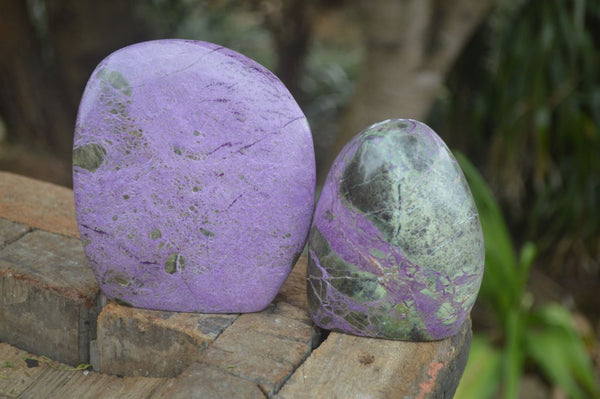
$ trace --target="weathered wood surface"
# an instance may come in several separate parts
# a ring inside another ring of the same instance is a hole
[[[273,304],[262,312],[238,315],[179,313],[137,309],[111,303],[103,309],[98,321],[99,366],[101,372],[124,375],[175,377],[193,363],[198,362],[219,368],[227,373],[245,378],[256,383],[267,393],[274,393],[320,341],[320,334],[309,318],[306,310],[281,300],[286,297],[293,302],[297,290],[293,283],[306,273],[306,257],[301,257]]]
[[[47,231],[78,238],[79,234],[75,218],[74,201],[72,190],[53,184],[6,172],[0,172],[0,216],[25,225]]]
[[[33,352],[42,353],[55,359],[71,364],[85,363],[89,362],[89,342],[96,336],[96,322],[98,311],[98,298],[100,293],[92,272],[88,267],[79,240],[40,230],[34,230],[23,235],[12,235],[16,239],[0,249],[0,341],[6,341]],[[3,235],[10,236],[15,230],[21,233],[25,229],[9,225],[9,232]],[[5,218],[1,220],[3,225],[7,225]]]
[[[453,396],[467,361],[471,335],[469,320],[457,335],[447,340],[421,343],[370,339],[332,332],[329,336],[296,371],[276,397],[281,398],[434,398],[449,398]]]
[[[173,377],[177,376],[196,360],[205,349],[228,327],[233,323],[238,315],[220,315],[167,312],[132,308],[111,303],[103,309],[98,321],[99,370],[104,373],[134,376]]]
[[[261,391],[257,385],[249,381],[231,374],[218,368],[199,363],[195,363],[177,378],[168,380],[149,397],[152,399],[161,399],[165,398],[176,399],[236,398],[237,399],[262,399],[266,398],[265,394]]]
[[[28,226],[0,217],[0,249],[4,248],[7,245],[21,237],[31,230]]]
[[[306,301],[306,258],[302,256],[272,304],[262,312],[239,315],[208,315],[166,312],[137,309],[109,303],[96,319],[93,311],[104,302],[97,298],[98,288],[86,263],[79,243],[73,208],[72,192],[68,189],[22,177],[0,172],[0,342],[0,370],[0,398],[61,398],[74,397],[107,398],[261,398],[270,397],[293,398],[440,398],[452,396],[464,367],[470,342],[470,323],[457,336],[439,342],[417,343],[362,338],[338,333],[322,334],[309,320]],[[8,343],[28,349],[36,355],[51,355],[58,359],[67,351],[63,348],[54,354],[49,348],[67,345],[72,355],[63,359],[72,365],[42,362],[38,367],[28,368],[23,358],[32,355]],[[88,356],[90,342],[100,373],[67,370]]]
[[[53,399],[78,398],[100,398],[129,399],[148,398],[160,385],[164,383],[166,379],[131,377],[126,378],[79,370],[75,370],[67,365],[37,356],[4,343],[0,343],[0,398],[38,399],[42,398]],[[25,359],[34,360],[39,359],[30,368]]]
[[[211,365],[231,374],[256,383],[264,393],[270,396],[276,393],[303,360],[309,356],[313,348],[313,344],[318,341],[318,333],[303,311],[298,311],[291,306],[283,303],[279,303],[262,312],[241,315],[202,355],[199,360],[201,363]]]

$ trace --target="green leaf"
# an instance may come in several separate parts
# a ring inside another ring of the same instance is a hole
[[[494,397],[498,389],[501,372],[501,352],[492,346],[487,338],[480,334],[474,334],[472,341],[468,361],[464,372],[454,397],[454,399],[485,399]]]
[[[509,310],[505,331],[505,343],[503,352],[502,375],[502,398],[509,399],[518,397],[520,383],[524,365],[524,354],[522,348],[522,338],[524,327],[523,319],[518,307]]]
[[[600,398],[600,388],[595,378],[594,369],[581,338],[577,335],[571,315],[566,309],[558,305],[549,305],[530,315],[530,327],[524,337],[526,353],[532,357],[548,379],[554,383],[559,385],[568,393],[571,398]]]
[[[522,277],[517,267],[515,252],[509,232],[499,207],[485,181],[481,175],[462,153],[454,153],[469,183],[480,216],[485,244],[486,256],[484,274],[480,296],[492,304],[501,323],[505,323],[509,310],[519,305],[522,294]]]
[[[530,270],[537,253],[537,249],[535,245],[531,242],[527,242],[521,249],[519,258],[518,269],[520,277],[519,279],[520,281],[519,291],[523,294],[525,292]]]

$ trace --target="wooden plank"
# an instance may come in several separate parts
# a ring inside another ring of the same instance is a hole
[[[218,368],[202,364],[196,363],[188,368],[185,372],[175,379],[170,379],[156,391],[152,394],[151,399],[161,399],[165,398],[174,399],[186,399],[225,398],[248,399],[263,399],[266,397],[256,384],[230,374]]]
[[[74,371],[69,369],[68,366],[55,363],[54,362],[53,367],[62,367],[62,370],[52,368],[46,364],[42,364],[38,366],[42,371],[32,384],[19,396],[19,399],[35,399],[51,397],[52,392],[64,385],[74,374],[83,372],[81,371]]]
[[[242,314],[201,356],[199,362],[216,367],[228,373],[258,384],[262,391],[269,396],[275,393],[292,373],[311,352],[316,332],[312,325],[294,318],[297,313],[284,305],[278,310],[277,304],[260,313]]]
[[[123,378],[94,372],[85,373],[80,371],[73,374],[65,383],[51,391],[46,391],[44,398],[50,399],[81,398],[91,399],[95,398],[102,399],[142,399],[147,398],[163,384],[167,379],[159,378],[127,377]]]
[[[26,351],[22,350],[3,342],[0,342],[0,394],[10,398],[15,398],[22,394],[28,388],[29,388],[44,371],[43,369],[38,367],[34,368],[28,368],[24,358],[30,356]]]
[[[308,319],[304,318],[304,311],[291,305],[283,303],[278,303],[271,306],[262,312],[243,315],[235,322],[235,330],[244,331],[254,331],[261,335],[277,337],[285,340],[297,342],[310,345],[318,334],[317,330]]]
[[[148,398],[166,380],[161,378],[151,378],[131,377],[121,378],[95,372],[85,372],[81,370],[73,370],[71,366],[33,355],[6,343],[0,343],[0,397],[26,399],[37,399],[41,398],[54,399],[74,398],[139,399]],[[41,360],[36,366],[29,368],[24,358]]]
[[[308,309],[306,292],[307,266],[307,255],[301,255],[293,268],[290,274],[282,286],[273,302],[285,302],[295,306],[301,309]]]
[[[407,342],[359,337],[333,332],[328,337],[295,372],[276,397],[281,398],[419,398],[452,398],[466,364],[470,343],[471,333],[469,320],[462,328],[459,334],[446,340],[431,342]]]
[[[31,230],[28,226],[0,217],[0,249],[21,237]]]
[[[7,246],[0,253],[0,259],[3,269],[10,269],[15,273],[37,281],[44,286],[83,301],[93,301],[99,290],[94,275],[89,267],[81,244],[79,240],[43,231],[36,230]]]
[[[98,297],[100,292],[93,275],[87,265],[79,240],[56,234],[35,230],[0,250],[0,332],[0,339],[35,353],[48,356],[73,365],[89,362],[89,341],[95,337]]]
[[[236,319],[238,315],[220,315],[168,312],[134,308],[111,303],[102,310],[98,322],[99,371],[111,374],[162,377],[175,377],[199,357],[200,352],[206,348]],[[261,328],[259,333],[306,343],[312,346],[319,338],[311,324],[306,308],[300,308],[292,304],[302,304],[306,302],[305,288],[306,257],[301,257],[292,274],[281,289],[276,301],[288,301],[272,305],[267,313],[258,313],[249,318],[245,317],[240,320],[238,329],[243,327],[246,320],[253,320],[254,326],[269,326],[268,329]],[[274,317],[281,321],[286,321],[285,325],[279,325],[268,322]],[[301,287],[296,286],[300,281]]]
[[[237,317],[238,315],[182,313],[150,310],[129,307],[111,303],[103,309],[98,320],[98,342],[100,371],[104,373],[132,376],[173,377],[178,375],[197,359],[200,352],[210,345]]]
[[[68,188],[6,172],[0,172],[0,217],[4,218],[47,231],[78,238],[79,234],[75,216],[73,192]]]

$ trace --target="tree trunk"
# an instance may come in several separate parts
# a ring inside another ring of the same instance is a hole
[[[300,78],[304,70],[304,66],[312,31],[314,7],[313,1],[299,0],[274,0],[262,2],[262,7],[264,11],[266,24],[273,37],[278,61],[276,72],[277,75],[295,97],[297,101],[301,101],[300,97],[301,91],[299,87]]]
[[[495,0],[457,0],[450,2],[446,0],[372,0],[368,2],[359,2],[365,47],[365,59],[354,96],[342,120],[340,131],[332,149],[329,165],[344,145],[362,129],[373,123],[390,118],[404,118],[423,119],[442,87],[446,75],[456,58],[474,30],[488,14]]]
[[[0,0],[0,70],[0,114],[5,118],[11,135],[20,141],[48,148],[59,154],[65,155],[70,153],[72,132],[74,124],[74,112],[67,107],[64,96],[52,75],[45,66],[40,44],[28,14],[27,2],[22,0]]]
[[[54,59],[57,69],[57,78],[64,87],[70,107],[76,111],[86,83],[97,64],[112,52],[127,45],[146,40],[150,37],[149,29],[138,16],[136,10],[142,0],[46,0],[47,12],[51,43],[54,54]]]
[[[0,116],[6,121],[9,141],[22,144],[4,152],[0,164],[17,172],[26,173],[30,170],[50,171],[60,184],[71,184],[64,176],[70,176],[71,151],[77,108],[86,83],[96,65],[111,52],[121,47],[149,38],[147,27],[136,18],[136,8],[142,0],[45,0],[45,13],[42,17],[47,24],[47,31],[39,35],[28,9],[28,2],[24,0],[0,0]],[[36,163],[30,167],[25,167],[25,163]]]

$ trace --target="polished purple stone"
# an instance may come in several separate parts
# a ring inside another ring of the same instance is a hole
[[[309,240],[308,291],[309,311],[316,324],[322,327],[364,336],[406,340],[437,340],[456,334],[466,319],[475,301],[482,279],[484,260],[484,243],[478,215],[468,184],[455,158],[435,132],[424,124],[413,120],[396,119],[382,122],[365,129],[344,148],[332,166],[317,203]]]
[[[246,57],[229,49],[205,42],[178,40],[159,40],[132,45],[115,52],[101,62],[91,76],[81,101],[76,127],[73,154],[74,188],[77,218],[86,255],[102,290],[107,297],[138,307],[176,311],[219,312],[251,312],[261,310],[271,302],[289,273],[306,240],[314,205],[315,163],[311,134],[305,116],[284,85],[268,70]]]

